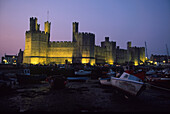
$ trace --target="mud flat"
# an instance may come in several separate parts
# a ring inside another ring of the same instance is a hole
[[[8,94],[4,94],[0,96],[0,111],[15,112],[23,112],[27,111],[34,112],[40,111],[47,112],[170,112],[170,92],[152,88],[148,88],[144,91],[137,97],[128,97],[116,89],[114,88],[100,85],[98,80],[90,80],[87,82],[69,82],[66,87],[66,88],[58,90],[50,90],[50,88],[48,84],[47,83],[30,85],[20,86],[14,91],[9,92]]]

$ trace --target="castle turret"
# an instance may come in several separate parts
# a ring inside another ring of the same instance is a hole
[[[45,22],[45,24],[44,28],[45,34],[48,34],[48,43],[50,40],[50,30],[51,22],[47,22],[49,21]]]
[[[131,42],[129,42],[131,41],[127,42],[127,58],[128,62],[130,62],[132,58],[131,57],[131,48],[130,50],[131,46]]]
[[[37,24],[38,28],[38,31],[40,31],[40,24]]]
[[[37,23],[37,18],[35,17],[36,18],[32,18],[34,17],[30,18],[30,31],[37,31],[39,29],[39,25]]]
[[[78,34],[78,24],[80,23],[76,22],[73,22],[73,42],[74,42],[78,41],[76,40],[76,36],[74,35]]]
[[[109,42],[109,37],[105,37],[105,41],[108,42]]]
[[[46,33],[50,34],[50,30],[51,22],[50,24],[47,20],[47,22],[45,22],[45,29],[44,27],[45,31],[44,29],[45,33]]]
[[[131,42],[129,42],[131,41],[127,42],[127,49],[131,47]]]

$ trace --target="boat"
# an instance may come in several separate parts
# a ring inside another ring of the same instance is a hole
[[[75,75],[70,77],[68,75],[67,80],[70,81],[79,81],[77,82],[84,81],[88,81],[91,77],[90,78],[91,74],[91,71],[79,70],[77,71],[75,71]]]
[[[86,82],[91,78],[87,77],[67,77],[67,80],[70,81],[86,81]]]
[[[119,77],[111,77],[111,84],[112,86],[124,91],[125,92],[133,96],[137,96],[141,94],[140,93],[145,89],[144,78],[145,80],[145,73],[144,71],[140,71],[136,73],[133,71],[132,70],[130,71],[126,70],[128,71],[123,72],[123,74]]]
[[[23,70],[19,70],[19,72],[17,74],[17,79],[20,85],[21,84],[25,84],[40,83],[41,81],[45,81],[45,80],[47,76],[42,74],[42,75],[37,74],[35,75],[31,75],[30,73],[30,69],[21,69]]]
[[[159,87],[167,89],[170,89],[170,75],[165,75],[167,74],[163,75],[155,74],[154,75],[148,76],[146,76],[147,82],[150,84],[159,88]]]
[[[100,84],[105,85],[111,86],[111,82],[110,79],[111,81],[111,76],[116,76],[116,74],[113,70],[112,72],[112,69],[110,69],[109,72],[108,72],[104,75],[101,77],[99,77]]]
[[[78,76],[90,76],[91,75],[91,71],[79,70],[77,71],[75,71],[75,75]]]
[[[152,69],[148,71],[147,70],[146,75],[151,75],[156,73],[157,72]]]
[[[112,77],[102,78],[101,77],[99,78],[100,84],[104,85],[111,86],[111,80],[110,82],[111,78]]]

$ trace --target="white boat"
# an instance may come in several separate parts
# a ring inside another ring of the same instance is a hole
[[[109,69],[108,73],[107,73],[102,77],[98,78],[101,84],[104,85],[109,85],[110,87],[111,84],[111,80],[110,82],[111,76],[116,76],[116,74],[113,70],[112,72],[112,69]]]
[[[110,82],[111,78],[112,77],[104,78],[100,78],[102,77],[99,78],[100,84],[105,85],[111,86],[111,80]]]
[[[145,77],[145,73],[144,72],[136,73],[136,74],[132,72],[134,71],[127,71],[123,73],[119,78],[115,77],[111,77],[111,85],[124,91],[132,95],[136,96],[140,94],[144,89],[145,85],[144,87],[144,82],[143,82]]]
[[[80,70],[76,72],[75,71],[75,75],[85,76],[86,75],[90,75],[91,73],[91,71],[88,71]]]

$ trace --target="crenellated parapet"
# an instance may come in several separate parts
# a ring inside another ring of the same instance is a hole
[[[94,38],[95,36],[96,35],[92,33],[82,32],[77,34],[80,35],[78,36],[89,38]]]
[[[74,47],[75,43],[70,41],[51,41],[50,43],[49,41],[49,46],[52,47]]]

